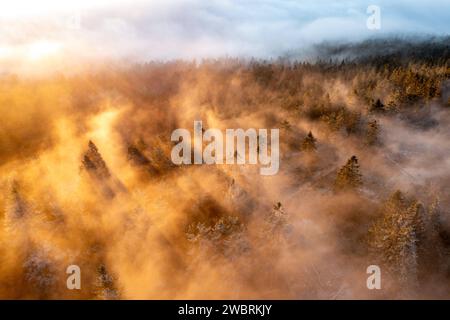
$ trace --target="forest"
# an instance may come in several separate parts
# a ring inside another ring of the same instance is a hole
[[[294,52],[277,59],[220,58],[197,61],[174,60],[111,65],[83,72],[30,77],[8,73],[0,75],[0,298],[6,299],[364,299],[450,299],[450,36],[421,39],[387,38],[351,43],[326,43],[315,47],[312,58],[298,58]],[[193,121],[202,121],[204,129],[251,128],[280,128],[279,143],[280,165],[277,175],[260,175],[258,166],[246,164],[176,165],[171,161],[171,133],[178,128],[192,128]],[[78,265],[81,271],[81,290],[69,290],[66,286],[67,266]],[[366,284],[370,264],[381,268],[381,290],[369,290]]]

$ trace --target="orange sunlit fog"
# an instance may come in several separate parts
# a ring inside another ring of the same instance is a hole
[[[319,4],[290,1],[267,1],[256,7],[254,2],[172,0],[168,1],[15,1],[2,3],[0,17],[0,299],[448,299],[450,295],[450,151],[450,38],[444,35],[403,38],[388,35],[370,38],[358,3],[333,4],[346,15],[332,15]],[[245,148],[233,148],[224,161],[205,161],[203,150],[218,158],[222,154],[218,137],[229,129],[242,129]],[[271,175],[261,175],[262,157],[268,148],[280,167]],[[368,288],[368,266],[381,268],[383,291]],[[347,43],[319,36],[332,29],[348,37],[354,28],[355,34]],[[260,132],[279,132],[278,154]],[[70,284],[68,270],[81,270],[80,286]],[[178,128],[193,140],[171,138]],[[384,27],[397,27],[388,16]]]

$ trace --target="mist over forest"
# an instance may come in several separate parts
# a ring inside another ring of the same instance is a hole
[[[425,37],[421,38],[385,38],[349,43],[326,43],[314,47],[312,59],[302,60],[293,54],[270,60],[237,58],[159,61],[103,66],[72,74],[59,73],[34,78],[12,73],[1,75],[0,80],[0,299],[357,299],[450,298],[450,37]],[[191,130],[195,120],[202,120],[204,128],[280,129],[280,167],[277,175],[261,176],[258,165],[174,165],[171,160],[171,132],[179,127]],[[371,265],[381,266],[382,290],[368,290],[366,269]],[[81,271],[81,290],[66,289],[66,268],[77,264]]]

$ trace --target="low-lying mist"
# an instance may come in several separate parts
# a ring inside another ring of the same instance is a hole
[[[342,59],[321,59],[314,63],[280,60],[272,61],[227,59],[186,62],[149,63],[31,80],[8,74],[0,79],[0,298],[12,299],[242,299],[246,298],[333,299],[450,298],[450,256],[449,186],[450,178],[450,44],[446,38],[435,44],[426,43],[412,56],[404,55],[407,45],[385,55],[381,52],[359,59],[348,54]],[[276,176],[260,176],[258,165],[174,165],[171,160],[171,132],[178,128],[193,129],[194,120],[201,120],[205,129],[280,128],[280,169]],[[381,266],[382,289],[370,291],[366,285],[369,265]],[[81,290],[68,290],[66,268],[77,264],[81,271]],[[429,61],[429,53],[438,58]]]

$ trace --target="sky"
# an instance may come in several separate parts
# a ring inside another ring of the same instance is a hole
[[[448,35],[450,30],[450,0],[411,1],[373,0],[366,1],[346,0],[340,1],[318,0],[313,1],[293,0],[94,0],[14,0],[0,0],[0,68],[6,68],[16,64],[24,66],[34,62],[42,65],[45,59],[50,65],[63,56],[78,61],[90,59],[164,60],[175,59],[192,59],[231,56],[258,57],[262,58],[282,56],[288,52],[298,50],[323,41],[355,41],[371,37],[390,35],[414,35],[419,34]],[[377,5],[380,9],[380,29],[369,29],[366,22],[373,12],[366,12],[369,5]]]

